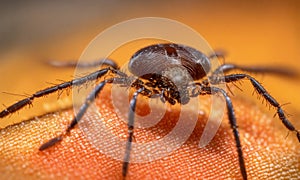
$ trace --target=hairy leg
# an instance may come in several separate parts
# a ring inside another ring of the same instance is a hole
[[[83,77],[79,78],[69,81],[63,83],[38,91],[32,95],[19,101],[14,104],[13,104],[0,112],[0,118],[6,117],[7,116],[21,109],[27,105],[30,105],[34,99],[39,98],[44,96],[55,92],[59,90],[63,90],[74,86],[78,86],[90,81],[92,81],[98,79],[102,77],[109,72],[111,72],[118,75],[122,77],[126,76],[126,75],[119,71],[115,69],[109,68],[105,68],[92,73]]]

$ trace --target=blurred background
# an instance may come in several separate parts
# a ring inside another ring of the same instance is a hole
[[[300,73],[299,57],[300,37],[300,1],[261,0],[245,1],[232,0],[226,1],[203,0],[193,1],[126,1],[116,0],[106,1],[101,1],[52,1],[0,2],[0,103],[3,104],[2,109],[23,98],[21,95],[31,94],[54,83],[72,79],[74,70],[49,67],[41,61],[50,59],[61,60],[77,60],[87,45],[94,37],[105,29],[122,21],[142,17],[161,17],[173,19],[185,24],[194,29],[204,37],[214,49],[222,49],[227,52],[226,61],[243,65],[274,65],[293,68]],[[284,107],[292,115],[291,120],[295,123],[300,115],[300,97],[299,93],[300,87],[300,80],[280,77],[261,75],[256,77],[280,103],[292,103]],[[50,97],[35,101],[30,112],[23,111],[0,121],[0,128],[36,115],[40,115],[53,107],[52,101],[61,108],[65,108],[69,101],[63,99],[56,103],[58,95],[56,94]],[[246,82],[242,84],[242,89],[251,89],[243,93],[243,97],[260,105],[260,100],[250,94],[253,90]],[[270,112],[265,108],[268,113],[273,114],[274,110]],[[300,124],[298,120],[298,128]],[[7,92],[12,94],[2,93]]]

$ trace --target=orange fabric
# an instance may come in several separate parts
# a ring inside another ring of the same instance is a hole
[[[88,142],[83,133],[78,127],[71,131],[71,135],[67,137],[60,143],[42,152],[38,151],[39,145],[58,134],[64,129],[72,118],[72,109],[49,114],[2,129],[0,133],[0,179],[21,179],[60,178],[91,179],[122,179],[122,162],[113,159],[99,152]],[[129,167],[128,179],[235,179],[241,179],[235,144],[231,130],[226,116],[216,135],[209,145],[204,148],[197,147],[207,119],[206,114],[200,115],[195,129],[190,137],[180,149],[176,150],[169,155],[161,159],[146,163],[131,163]],[[300,157],[299,144],[295,136],[291,132],[286,139],[287,130],[283,126],[278,118],[273,118],[261,112],[258,107],[242,99],[237,99],[233,101],[238,122],[249,179],[300,179]],[[135,129],[135,141],[140,142],[152,140],[158,137],[162,137],[174,127],[178,115],[176,111],[171,113],[167,113],[160,123],[150,129]],[[102,107],[99,111],[112,131],[120,137],[126,137],[126,125],[116,118],[110,100],[106,97],[108,93],[103,93],[100,98]],[[138,113],[142,113],[141,109],[147,109],[141,102],[138,107]]]

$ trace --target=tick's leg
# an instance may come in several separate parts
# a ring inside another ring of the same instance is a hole
[[[258,93],[260,95],[271,105],[276,108],[277,108],[277,112],[278,116],[287,129],[288,129],[293,132],[295,132],[299,142],[300,142],[300,132],[297,130],[295,128],[291,122],[287,119],[285,114],[279,103],[273,98],[259,82],[255,79],[249,75],[245,74],[231,74],[233,75],[228,75],[223,77],[222,81],[228,83],[237,81],[241,80],[245,78],[249,79],[251,83],[255,89]],[[219,83],[221,82],[216,82]]]
[[[225,57],[227,53],[223,50],[214,50],[214,53],[210,54],[209,54],[208,58],[211,59],[217,57],[217,58],[221,58],[223,61],[224,63],[225,61]]]
[[[238,154],[239,164],[241,173],[244,180],[248,179],[247,178],[247,176],[244,158],[241,144],[238,128],[234,111],[231,99],[230,98],[224,90],[219,88],[213,87],[203,87],[202,89],[202,93],[199,94],[214,94],[219,93],[223,95],[226,101],[227,111],[227,113],[231,128],[232,128],[234,137],[235,138],[236,146]]]
[[[113,61],[109,59],[101,59],[99,60],[98,60],[90,62],[84,62],[70,61],[66,62],[58,61],[49,60],[51,61],[46,61],[46,63],[52,65],[50,66],[61,67],[76,67],[83,68],[98,67],[102,65],[110,66],[111,67],[115,69],[119,69],[117,64]]]
[[[31,104],[34,99],[37,98],[50,94],[59,90],[63,90],[69,88],[73,86],[78,86],[90,81],[96,80],[96,79],[100,78],[109,72],[109,71],[113,73],[124,77],[126,75],[119,71],[111,68],[104,68],[106,69],[99,70],[86,76],[79,78],[57,85],[41,90],[26,98],[19,101],[0,112],[0,118],[2,118],[15,112],[19,110],[27,105]]]
[[[128,125],[127,123],[128,129],[128,140],[127,138],[125,153],[124,158],[122,171],[123,179],[125,179],[127,175],[129,162],[130,158],[131,146],[134,135],[134,118],[136,106],[137,98],[138,94],[142,92],[144,89],[145,88],[141,88],[134,93],[132,98],[130,102],[130,106],[128,118]]]
[[[113,80],[115,79],[109,79],[104,81],[103,81],[96,86],[86,99],[83,105],[80,107],[79,112],[78,112],[70,123],[66,130],[60,135],[51,139],[40,146],[39,150],[44,150],[54,145],[58,142],[61,141],[66,134],[70,133],[70,132],[78,123],[86,112],[89,107],[94,101],[97,96],[101,91],[106,84],[108,83],[112,83],[114,82]]]
[[[300,75],[295,71],[292,69],[281,67],[253,67],[241,66],[233,64],[224,64],[220,66],[213,72],[211,77],[213,77],[216,75],[224,73],[224,74],[230,72],[228,71],[236,70],[240,70],[248,72],[259,73],[265,73],[278,75],[283,76],[292,77],[296,77]]]

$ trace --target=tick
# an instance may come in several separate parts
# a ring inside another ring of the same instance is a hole
[[[287,71],[271,68],[248,67],[225,63],[214,70],[211,67],[211,62],[210,57],[191,47],[183,45],[170,43],[158,44],[148,46],[141,49],[134,54],[129,61],[128,68],[131,74],[127,74],[121,71],[114,61],[106,59],[90,65],[95,66],[99,64],[103,64],[108,66],[83,77],[74,79],[39,91],[28,97],[12,105],[0,112],[0,118],[7,116],[31,104],[34,99],[50,94],[59,90],[63,90],[75,86],[79,86],[90,81],[99,79],[108,74],[114,75],[98,83],[86,98],[79,111],[74,117],[66,129],[58,136],[47,141],[38,148],[41,152],[61,141],[78,123],[106,84],[116,84],[130,88],[135,91],[130,102],[130,108],[127,125],[128,129],[128,134],[122,170],[123,177],[126,178],[128,171],[132,142],[134,135],[134,116],[138,95],[144,96],[150,98],[156,97],[161,99],[161,101],[173,105],[177,103],[184,105],[189,103],[190,99],[198,96],[220,94],[226,100],[227,114],[235,141],[238,157],[237,157],[241,174],[243,179],[247,179],[247,174],[240,136],[232,102],[230,97],[224,89],[213,86],[223,83],[232,83],[245,79],[249,80],[256,91],[260,95],[272,106],[276,108],[276,112],[279,118],[287,129],[296,134],[300,143],[300,133],[287,118],[282,108],[275,98],[272,97],[260,83],[247,73],[232,74],[228,73],[233,70],[240,70],[246,72],[254,72],[258,73],[269,72],[284,74],[288,73]]]

